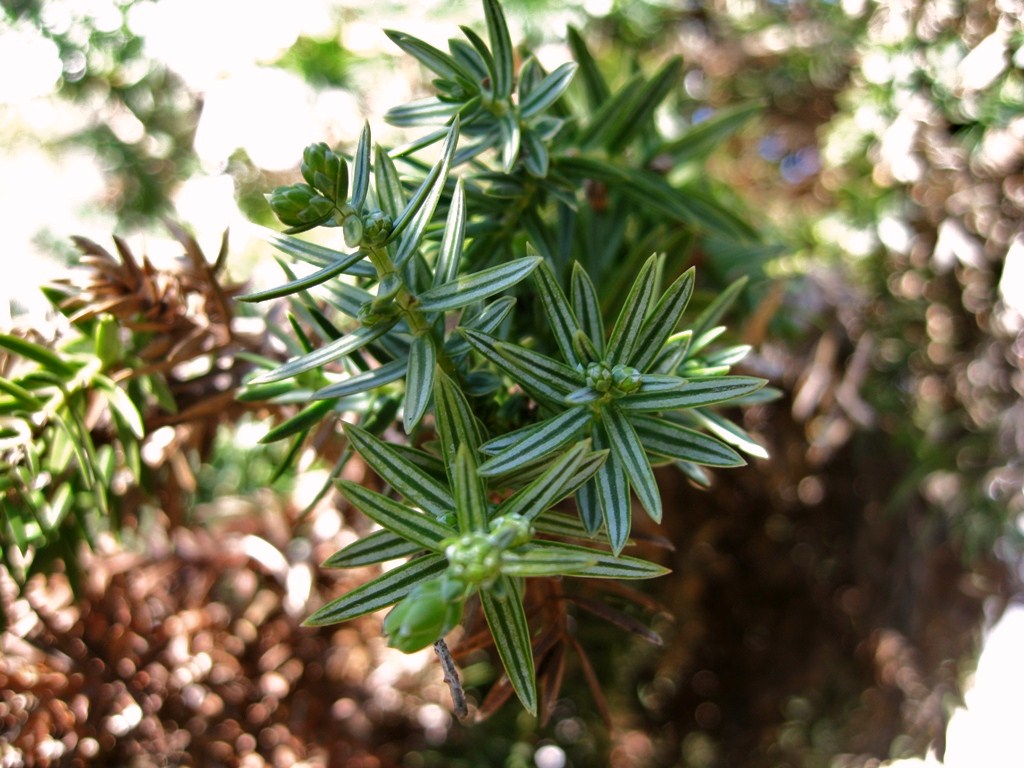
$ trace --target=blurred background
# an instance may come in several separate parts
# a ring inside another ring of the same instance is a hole
[[[153,472],[148,496],[134,505],[124,529],[101,532],[75,569],[37,575],[20,595],[6,569],[0,572],[5,625],[0,646],[0,765],[44,765],[647,766],[1017,766],[1024,680],[1021,548],[1024,530],[1024,3],[1014,0],[759,0],[555,2],[506,0],[509,21],[549,67],[568,59],[565,25],[580,27],[610,78],[682,54],[686,75],[661,120],[690,129],[754,101],[764,108],[711,155],[706,168],[779,248],[700,266],[723,275],[750,274],[756,283],[741,322],[744,337],[757,348],[753,368],[785,392],[782,400],[748,409],[743,423],[770,454],[699,492],[671,473],[663,477],[673,574],[647,587],[647,621],[664,640],[662,648],[581,615],[577,631],[609,702],[605,713],[588,693],[583,662],[569,662],[561,701],[543,727],[509,706],[478,726],[455,723],[433,655],[386,649],[376,616],[317,631],[299,626],[309,611],[365,578],[366,573],[323,573],[316,565],[366,526],[320,491],[334,458],[330,443],[278,478],[279,449],[258,444],[274,413],[220,400],[203,410],[209,390],[175,392],[181,418],[148,425],[139,458]],[[0,329],[29,328],[42,339],[61,331],[38,284],[70,275],[81,259],[73,234],[113,251],[112,232],[155,265],[151,283],[203,301],[231,296],[236,282],[277,280],[277,269],[250,224],[272,224],[264,193],[296,178],[301,149],[315,140],[351,148],[366,118],[383,144],[395,139],[380,117],[390,106],[427,93],[422,70],[387,41],[382,28],[404,29],[439,46],[483,13],[475,2],[353,4],[318,0],[240,5],[223,0],[2,0],[0,76]],[[261,352],[261,319],[236,310],[191,314],[188,333],[204,340],[193,354],[230,379],[238,351]],[[475,658],[463,670],[471,696],[495,679],[493,663]],[[198,264],[212,262],[229,227],[229,257],[212,284]]]

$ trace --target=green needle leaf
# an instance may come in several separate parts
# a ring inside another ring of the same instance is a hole
[[[590,113],[588,121],[581,131],[577,140],[580,147],[589,148],[603,146],[606,137],[614,134],[618,127],[627,122],[631,117],[630,109],[637,93],[643,87],[644,79],[640,74],[634,76]]]
[[[313,393],[312,398],[316,400],[340,398],[368,391],[399,379],[405,376],[408,368],[408,359],[402,359],[392,361],[373,369],[349,377],[342,381],[325,387]]]
[[[593,491],[601,518],[604,522],[606,532],[613,551],[617,555],[627,543],[631,526],[632,512],[629,493],[629,483],[621,461],[613,452],[595,475]],[[611,445],[603,429],[594,429],[594,444],[598,447],[605,448]],[[595,532],[598,525],[584,517],[584,523]]]
[[[640,330],[647,315],[654,294],[657,277],[654,267],[658,256],[651,256],[644,264],[638,274],[623,305],[610,337],[606,357],[610,364],[628,364],[640,335]]]
[[[465,48],[457,48],[453,46],[463,41],[451,40],[449,42],[455,56],[468,67],[479,73],[479,80],[492,94],[494,90],[494,84],[497,80],[494,57],[484,40],[473,28],[466,25],[460,25],[460,29],[471,44]],[[464,55],[467,60],[463,60]]]
[[[308,406],[294,416],[272,429],[259,440],[262,445],[277,441],[306,430],[323,421],[325,417],[333,411],[336,399],[318,401]]]
[[[327,268],[351,257],[355,254],[345,254],[330,248],[300,239],[301,238],[260,227],[257,229],[258,235],[276,249],[294,258],[321,268]],[[347,269],[348,274],[366,277],[375,277],[376,273],[371,264],[364,262],[360,259],[355,259]]]
[[[736,451],[719,441],[709,436],[682,426],[674,422],[643,415],[635,414],[631,419],[640,440],[646,450],[659,455],[703,465],[722,467],[743,466],[746,462]]]
[[[736,345],[718,350],[711,354],[704,356],[704,362],[709,366],[724,366],[729,367],[737,364],[747,357],[752,350],[751,345]]]
[[[482,308],[479,314],[468,318],[463,314],[464,328],[478,331],[485,334],[493,334],[509,314],[517,301],[514,297],[502,297],[488,304]],[[463,356],[470,351],[470,345],[460,333],[452,333],[446,342],[446,348],[450,357],[454,360]]]
[[[469,78],[475,89],[479,89],[481,83],[491,76],[488,65],[470,43],[460,39],[452,38],[448,42],[453,59],[469,74]],[[493,67],[493,59],[488,53],[488,59]]]
[[[407,458],[394,447],[357,426],[344,424],[345,432],[352,446],[363,458],[371,469],[376,473],[392,488],[403,496],[411,503],[439,519],[454,509],[454,499],[446,486]]]
[[[672,335],[663,345],[661,352],[661,356],[657,362],[656,369],[661,374],[674,374],[685,359],[693,338],[691,330],[686,330]]]
[[[530,92],[526,99],[521,102],[519,112],[522,119],[527,119],[545,110],[562,96],[569,86],[578,68],[577,63],[569,62],[558,67],[555,71],[548,75],[537,85]]]
[[[340,492],[350,503],[384,528],[409,541],[417,544],[423,548],[435,551],[441,551],[441,542],[455,533],[454,529],[405,505],[351,481],[341,480],[338,484]]]
[[[451,119],[459,110],[459,105],[439,100],[435,96],[416,100],[400,106],[389,109],[384,116],[385,121],[392,125],[399,127],[411,127],[429,125],[447,125]]]
[[[517,91],[517,96],[516,101],[521,106],[533,91],[545,77],[546,73],[537,60],[533,55],[529,55],[521,62],[516,83]]]
[[[433,284],[435,288],[452,282],[456,279],[464,244],[466,220],[466,207],[464,185],[461,178],[456,181],[455,190],[450,205],[445,228],[435,266]]]
[[[731,241],[748,239],[756,236],[749,225],[732,211],[693,185],[677,189],[664,178],[649,170],[630,167],[620,167],[608,161],[586,156],[567,157],[558,157],[558,169],[575,178],[587,178],[604,181],[611,185],[621,188],[635,204],[649,208],[651,212],[660,214],[693,227],[702,232],[715,233]]]
[[[112,410],[120,416],[136,438],[142,439],[145,433],[145,429],[141,414],[129,395],[106,376],[97,375],[94,380],[97,387],[105,396]]]
[[[595,60],[589,50],[582,36],[576,28],[569,26],[567,34],[569,44],[574,58],[579,64],[587,102],[590,110],[595,111],[610,100],[610,91]]]
[[[589,484],[598,471],[611,454],[609,450],[600,450],[589,453],[580,463],[572,476],[566,478],[563,482],[564,491],[563,496],[575,494],[581,488]]]
[[[6,334],[0,334],[0,347],[20,356],[33,361],[60,378],[65,379],[71,378],[77,372],[78,367],[66,362],[56,353],[36,343],[14,336]]]
[[[531,425],[528,432],[518,431],[519,438],[483,463],[478,470],[482,476],[493,476],[508,473],[537,461],[571,442],[577,438],[582,427],[590,421],[592,416],[587,408],[575,408],[566,411],[537,425]]]
[[[632,196],[643,199],[652,194],[664,197],[651,201],[660,204],[664,201],[663,211],[668,214],[705,232],[715,234],[729,241],[741,241],[756,237],[756,231],[732,209],[724,205],[705,190],[692,183],[677,189],[671,187],[666,180],[650,171],[636,171],[629,172],[629,183],[626,189]]]
[[[335,281],[327,284],[326,289],[328,293],[326,300],[349,317],[358,318],[362,307],[375,298],[373,294],[356,286],[340,281]]]
[[[508,99],[511,95],[515,76],[514,65],[514,53],[507,24],[501,7],[497,0],[484,0],[484,8],[491,50],[493,54],[495,67],[493,89],[494,94],[497,99]]]
[[[43,407],[43,401],[36,398],[33,394],[16,383],[0,376],[0,391],[11,396],[18,407],[27,410],[34,411]],[[13,401],[5,401],[9,404]]]
[[[237,300],[245,302],[258,302],[283,297],[314,287],[348,271],[353,265],[365,257],[365,253],[361,251],[356,251],[345,256],[333,264],[327,266],[311,274],[274,288],[239,296]]]
[[[530,424],[486,441],[481,447],[482,452],[493,455],[499,454],[523,441],[537,432],[549,429],[548,420]]]
[[[442,457],[451,483],[455,483],[454,469],[459,446],[465,445],[475,453],[482,441],[480,427],[465,396],[459,387],[440,367],[435,367],[435,416],[440,440]]]
[[[691,127],[679,138],[660,148],[659,152],[671,155],[677,164],[696,160],[703,160],[723,141],[742,127],[751,119],[765,109],[763,103],[755,102],[719,111],[708,119]]]
[[[472,76],[448,54],[441,51],[425,42],[405,33],[391,30],[385,30],[386,35],[405,52],[417,59],[428,68],[444,78],[452,80],[464,79],[473,80]]]
[[[466,533],[473,531],[483,532],[487,530],[488,520],[486,495],[482,479],[477,473],[476,463],[472,450],[464,444],[458,447],[454,471],[454,479],[455,507],[459,532]]]
[[[510,515],[518,515],[531,522],[558,501],[571,493],[597,471],[604,457],[599,454],[599,461],[590,461],[590,441],[585,441],[578,444],[558,457],[540,476],[501,503],[495,511],[495,516]],[[585,462],[589,474],[583,475],[578,471]]]
[[[579,517],[552,511],[548,511],[532,523],[536,531],[563,537],[582,539],[592,538],[595,533],[586,528]],[[598,514],[598,527],[600,524],[600,518]],[[593,484],[591,480],[587,485]]]
[[[415,336],[410,347],[403,416],[403,426],[406,434],[410,434],[415,426],[419,423],[425,413],[431,397],[433,388],[433,374],[437,357],[433,339],[430,332]]]
[[[407,595],[419,584],[443,572],[447,567],[447,561],[442,555],[430,554],[390,570],[371,581],[332,601],[317,611],[302,623],[306,626],[323,626],[342,622],[380,609],[396,603]]]
[[[705,308],[691,328],[694,339],[699,339],[716,325],[737,299],[747,284],[748,278],[743,276],[732,283],[717,295],[714,301]]]
[[[351,568],[372,565],[412,555],[422,549],[419,545],[408,541],[387,530],[380,530],[363,537],[335,553],[322,563],[323,568]]]
[[[678,325],[693,292],[695,270],[691,267],[672,283],[656,304],[649,317],[645,320],[633,345],[633,355],[629,364],[638,370],[645,371],[649,369],[661,352],[665,343]]]
[[[598,494],[598,477],[596,476],[584,484],[577,490],[575,498],[583,532],[580,536],[593,537],[600,529],[602,522],[603,516]],[[537,526],[538,530],[547,530],[541,527],[542,519]],[[602,471],[603,467],[598,469],[598,474]],[[620,546],[615,552],[622,551]],[[626,518],[629,519],[628,508]]]
[[[459,277],[450,282],[428,290],[418,296],[420,309],[425,312],[446,311],[466,306],[512,287],[533,272],[541,261],[540,257],[525,257],[471,274]]]
[[[506,112],[499,120],[499,126],[502,144],[502,168],[507,175],[511,173],[519,156],[522,137],[521,130],[518,118],[514,112]]]
[[[538,178],[546,178],[550,164],[550,158],[548,150],[544,142],[536,131],[529,129],[522,132],[521,144],[525,151],[523,157],[525,167],[530,174]]]
[[[391,156],[378,145],[375,149],[374,175],[375,179],[375,188],[378,204],[382,210],[394,219],[398,217],[406,204],[405,195],[400,178]]]
[[[418,246],[427,225],[432,217],[445,186],[452,159],[457,148],[459,133],[459,120],[457,117],[449,130],[441,149],[441,156],[396,220],[386,243],[394,242],[408,227],[410,231],[401,239],[395,261],[396,265],[402,264]]]
[[[674,392],[683,389],[688,383],[687,379],[672,375],[654,374],[643,374],[640,379],[641,383],[639,392],[643,393]]]
[[[762,388],[766,383],[764,379],[742,376],[719,376],[716,377],[688,379],[686,386],[677,391],[629,394],[616,400],[616,407],[627,412],[645,412],[666,411],[703,406],[728,401],[754,392]]]
[[[401,443],[388,444],[393,449],[413,464],[435,478],[443,477],[445,471],[444,464],[440,458],[424,451]],[[446,494],[451,494],[447,485],[442,485]],[[447,507],[448,512],[453,507]]]
[[[397,321],[397,319],[370,327],[361,327],[333,342],[311,352],[289,361],[275,370],[261,374],[250,383],[257,384],[272,382],[288,378],[322,366],[346,356],[370,343],[385,334]]]
[[[604,395],[588,386],[585,386],[571,393],[564,398],[564,403],[571,406],[585,405],[599,400]]]
[[[702,426],[725,442],[752,456],[757,458],[768,459],[768,452],[752,438],[745,430],[719,414],[703,409],[693,409],[689,414]]]
[[[602,143],[611,153],[616,154],[622,151],[644,130],[650,127],[655,110],[672,90],[678,81],[682,65],[681,57],[673,57],[640,88],[635,90],[630,100],[628,109],[621,118],[618,114],[601,133]]]
[[[367,121],[362,129],[354,158],[352,192],[349,202],[357,212],[361,211],[369,189],[371,140],[369,123]]]
[[[559,349],[567,363],[573,366],[580,362],[573,345],[573,336],[580,328],[572,309],[553,272],[545,261],[532,275],[552,333]]]
[[[496,588],[482,591],[480,597],[485,616],[492,633],[496,647],[512,686],[526,710],[535,716],[537,712],[537,695],[535,669],[530,635],[519,591],[510,576],[501,576],[496,584]]]
[[[591,578],[641,579],[658,577],[667,574],[670,570],[659,565],[637,558],[617,555],[585,547],[537,539],[533,544],[539,548],[565,552],[578,552],[594,559],[594,564],[581,571],[570,574],[571,576]]]
[[[643,447],[634,429],[624,414],[614,407],[604,409],[604,427],[612,450],[626,474],[634,491],[641,503],[655,522],[660,522],[662,515],[661,498],[657,483]]]
[[[501,568],[503,574],[516,577],[543,577],[565,575],[573,575],[597,564],[597,560],[586,552],[576,549],[545,547],[528,544],[503,553]]]
[[[599,355],[603,354],[604,344],[604,330],[602,313],[596,290],[589,275],[579,262],[574,262],[572,271],[570,296],[575,316],[580,327],[591,342]]]
[[[482,355],[510,375],[513,379],[539,396],[551,402],[560,404],[566,395],[580,388],[585,383],[582,375],[568,366],[550,358],[519,346],[497,341],[488,336],[463,328],[463,333],[472,346]]]

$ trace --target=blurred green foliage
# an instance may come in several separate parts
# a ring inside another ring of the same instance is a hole
[[[282,57],[276,61],[276,66],[295,72],[311,85],[318,88],[329,87],[343,87],[349,85],[349,71],[353,62],[353,57],[339,42],[337,38],[321,39],[301,35]]]
[[[143,39],[134,34],[127,23],[132,2],[111,5],[120,16],[119,24],[99,23],[89,10],[67,5],[58,9],[40,0],[4,2],[4,13],[8,22],[28,24],[56,45],[63,68],[58,93],[78,106],[87,115],[84,126],[61,138],[58,145],[89,148],[101,159],[108,180],[108,206],[124,224],[138,226],[172,213],[170,198],[178,183],[195,171],[196,161],[192,143],[200,109],[195,97],[177,75],[147,55]]]
[[[1019,334],[1019,309],[1004,305],[999,285],[1013,240],[1024,218],[1024,199],[1015,192],[1014,173],[1024,158],[1024,148],[1006,138],[1024,116],[1024,75],[1020,67],[1024,25],[1017,9],[984,0],[971,0],[956,7],[925,1],[902,10],[896,3],[878,3],[858,44],[859,62],[839,100],[841,110],[824,134],[825,184],[834,197],[842,226],[817,226],[817,248],[844,257],[844,233],[862,233],[863,250],[847,263],[852,284],[870,300],[859,320],[875,346],[865,397],[879,411],[885,427],[912,458],[910,473],[892,503],[896,508],[912,494],[922,493],[935,512],[933,525],[949,529],[970,559],[985,557],[1001,539],[1020,545],[1021,485],[1024,478],[1017,453],[1024,427],[1021,411],[1020,358],[1009,352]]]

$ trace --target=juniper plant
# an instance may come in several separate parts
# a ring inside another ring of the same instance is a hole
[[[531,616],[523,584],[557,577],[643,579],[666,572],[657,563],[621,554],[631,539],[631,488],[650,517],[661,520],[662,504],[653,465],[673,463],[699,482],[708,482],[704,467],[734,467],[763,452],[740,427],[709,408],[718,403],[741,404],[765,397],[762,379],[728,374],[747,347],[713,348],[724,329],[716,324],[743,288],[742,280],[723,289],[684,330],[684,313],[695,292],[695,272],[685,264],[693,250],[753,253],[762,248],[754,231],[704,184],[678,182],[657,169],[700,162],[701,150],[736,129],[737,117],[668,140],[654,123],[654,110],[672,93],[681,66],[673,59],[651,78],[638,74],[613,93],[578,32],[568,32],[575,59],[548,73],[526,50],[516,56],[498,0],[483,0],[487,40],[468,28],[443,51],[404,33],[388,32],[392,41],[432,71],[435,96],[390,110],[386,118],[395,125],[428,130],[397,149],[374,145],[367,125],[351,157],[322,143],[306,148],[301,167],[303,182],[272,191],[269,204],[288,230],[267,235],[275,249],[316,269],[300,278],[283,262],[289,282],[242,298],[250,302],[289,297],[291,334],[280,334],[295,356],[254,376],[242,398],[304,403],[302,410],[265,438],[292,439],[294,456],[308,433],[324,420],[345,416],[346,458],[357,452],[389,489],[384,494],[347,481],[337,483],[342,496],[383,528],[335,553],[324,566],[350,568],[408,557],[406,562],[319,609],[307,623],[328,625],[394,605],[383,624],[391,645],[409,652],[439,641],[460,622],[466,603],[478,599],[509,680],[527,710],[538,709]],[[294,235],[317,227],[340,228],[346,249],[337,251]],[[440,144],[435,161],[423,162],[423,151]],[[605,317],[618,306],[609,334]],[[388,428],[398,420],[405,437]]]

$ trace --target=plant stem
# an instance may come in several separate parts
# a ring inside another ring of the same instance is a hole
[[[399,269],[395,266],[385,248],[372,246],[367,249],[369,258],[378,274],[378,281],[380,285],[388,278],[397,280],[400,286],[394,296],[393,301],[408,324],[413,334],[417,336],[432,334],[438,363],[447,374],[457,378],[456,368],[444,349],[443,338],[438,338],[431,323],[419,308],[416,296],[409,290]]]
[[[444,680],[450,690],[453,702],[454,712],[459,719],[463,719],[468,716],[468,706],[457,668],[444,639],[438,639],[433,646],[441,664],[444,675]]]

